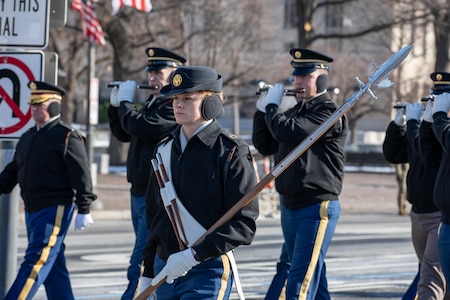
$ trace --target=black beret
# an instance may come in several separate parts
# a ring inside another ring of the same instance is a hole
[[[183,65],[187,61],[184,57],[176,53],[166,49],[154,47],[151,47],[144,50],[148,57],[147,69],[145,70],[148,72],[152,71],[156,71],[167,67],[171,67],[176,68]]]
[[[169,84],[161,88],[160,93],[167,96],[187,93],[201,91],[221,92],[223,83],[222,77],[214,69],[204,66],[194,66],[188,67],[180,67],[173,71],[170,78]]]
[[[442,72],[435,72],[430,74],[430,77],[433,82],[432,94],[437,95],[446,92],[450,92],[450,73]]]
[[[61,87],[46,82],[40,81],[32,81],[28,83],[28,87],[30,88],[31,92],[28,103],[32,105],[33,104],[39,104],[51,99],[62,100],[62,96],[67,92]]]
[[[324,69],[328,70],[329,68],[328,63],[333,62],[333,58],[321,53],[312,50],[299,48],[294,48],[290,50],[290,55],[294,58],[291,62],[292,68],[291,75],[306,75],[313,72],[318,69]]]

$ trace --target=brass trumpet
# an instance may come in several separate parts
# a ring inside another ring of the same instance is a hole
[[[257,95],[262,94],[260,93],[264,92],[268,91],[269,88],[273,86],[273,85],[263,81],[260,81],[258,85],[258,88],[256,92]],[[284,95],[287,96],[295,96],[297,92],[298,93],[305,93],[305,89],[285,89],[284,91]]]
[[[155,90],[159,88],[159,86],[150,86],[145,84],[144,84],[137,85],[137,88],[140,89],[146,89]],[[118,87],[120,85],[117,83],[112,82],[107,85],[108,88]]]

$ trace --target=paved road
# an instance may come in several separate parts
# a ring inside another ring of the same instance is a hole
[[[397,188],[394,174],[364,173],[347,173],[344,180],[344,186],[341,197],[342,215],[328,253],[327,268],[330,289],[333,299],[341,300],[348,299],[400,299],[416,272],[417,262],[410,239],[410,222],[409,217],[397,215],[396,198]],[[93,212],[95,224],[81,232],[71,231],[66,239],[68,264],[76,299],[119,299],[126,284],[126,270],[133,243],[133,237],[129,214],[128,185],[123,174],[108,174],[98,176],[97,192],[101,201],[99,206]],[[251,246],[238,248],[236,254],[244,291],[247,299],[263,299],[274,273],[282,241],[276,198],[267,197],[260,201],[261,211],[256,238]],[[26,243],[23,221],[19,224],[18,261],[20,263]],[[35,300],[45,299],[45,292],[41,289]],[[234,293],[233,299],[238,299]]]
[[[391,215],[375,215],[346,215],[342,216],[326,259],[329,288],[332,294],[332,299],[399,299],[406,290],[415,274],[417,267],[417,261],[410,240],[409,222],[407,218]],[[279,227],[274,227],[274,222],[267,220],[259,223],[259,232],[253,244],[249,247],[238,248],[236,252],[244,289],[247,299],[262,299],[274,274],[274,263],[278,258],[282,238],[279,232]]]
[[[328,254],[327,265],[329,288],[334,299],[399,299],[415,275],[417,264],[410,240],[409,219],[393,214],[379,214],[355,215],[349,214],[342,216]],[[67,258],[76,299],[118,299],[126,284],[126,268],[132,244],[131,224],[125,220],[100,220],[93,226],[82,232],[71,232],[66,240],[67,248]],[[272,218],[258,220],[258,231],[253,245],[236,249],[236,255],[244,291],[247,299],[263,299],[265,293],[275,271],[275,266],[283,239],[280,230],[279,219]],[[25,246],[25,232],[21,229],[19,244]],[[35,300],[45,300],[45,292],[41,289]],[[23,255],[24,247],[19,247],[19,257]],[[237,299],[236,293],[232,299]]]

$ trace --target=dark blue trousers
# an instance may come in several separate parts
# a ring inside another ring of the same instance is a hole
[[[279,299],[283,291],[290,268],[290,264],[287,252],[285,243],[282,244],[282,250],[279,261],[277,262],[276,269],[276,273],[273,278],[265,297],[265,300],[270,300]]]
[[[286,290],[286,300],[330,300],[326,275],[325,258],[330,243],[335,231],[340,215],[340,203],[336,200],[332,201],[325,201],[299,209],[294,210],[290,210],[281,205],[281,222],[287,251],[291,265],[287,279]]]
[[[177,279],[171,284],[165,282],[158,288],[156,292],[158,300],[214,300],[229,299],[231,292],[233,281],[233,274],[227,255],[222,255],[221,257],[212,259],[201,263],[193,268],[184,276]],[[155,260],[154,270],[156,275],[160,272],[166,263],[157,256]]]
[[[8,300],[27,299],[32,299],[42,284],[44,284],[48,300],[74,300],[64,253],[64,240],[71,222],[73,214],[73,206],[67,206],[59,205],[45,208],[35,213],[25,213],[25,217],[27,232],[28,244],[23,262],[22,262],[16,278],[4,299]]]

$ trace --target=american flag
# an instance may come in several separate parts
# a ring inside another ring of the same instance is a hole
[[[152,9],[152,5],[150,0],[112,0],[112,15],[115,15],[119,11],[122,6],[130,6],[142,11],[146,12],[150,12]]]
[[[98,20],[95,13],[91,0],[73,0],[72,5],[72,9],[79,12],[82,20],[83,34],[89,39],[92,37],[94,41],[101,46],[105,46],[105,40],[102,29]]]

